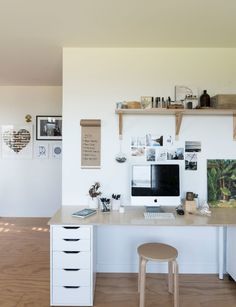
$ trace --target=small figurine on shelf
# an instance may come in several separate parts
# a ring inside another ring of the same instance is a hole
[[[98,207],[98,195],[99,197],[102,193],[100,190],[99,192],[100,184],[99,182],[95,182],[89,189],[89,196],[91,197],[89,205],[90,209],[91,208],[97,209]]]

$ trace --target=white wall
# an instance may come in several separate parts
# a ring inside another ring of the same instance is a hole
[[[0,216],[16,216],[47,217],[52,216],[61,204],[61,160],[55,159],[40,160],[38,159],[12,160],[4,159],[0,158]],[[25,122],[25,115],[29,113],[32,117],[33,131],[33,144],[40,142],[35,140],[35,119],[36,115],[61,115],[62,111],[62,91],[61,87],[37,86],[26,86],[22,87],[14,86],[0,86],[0,125],[13,124],[18,125],[27,125]]]
[[[104,195],[109,195],[114,192],[121,193],[125,203],[129,203],[129,163],[121,164],[116,163],[114,158],[119,149],[117,119],[115,112],[115,102],[126,100],[139,100],[141,95],[160,96],[174,96],[174,85],[191,85],[197,87],[200,94],[203,89],[207,89],[211,96],[217,93],[236,93],[236,54],[235,49],[167,49],[145,48],[141,49],[123,48],[85,48],[77,49],[65,48],[64,52],[63,67],[63,109],[64,131],[63,143],[64,147],[62,189],[62,205],[70,205],[87,204],[87,194],[89,186],[96,180],[101,182]],[[183,145],[185,140],[202,141],[202,151],[199,155],[198,171],[182,171],[183,195],[189,190],[199,194],[201,201],[206,199],[206,158],[235,158],[236,150],[236,143],[232,139],[232,117],[204,117],[184,117],[181,128],[179,141],[176,145]],[[102,166],[100,170],[80,170],[80,122],[81,118],[100,118],[102,122],[102,143],[101,147],[102,161]],[[173,116],[158,117],[154,116],[125,116],[124,121],[124,150],[129,155],[130,136],[148,133],[174,134],[175,124]],[[201,254],[208,255],[217,250],[217,237],[215,233],[211,233],[211,247],[207,238],[211,231],[210,229],[204,229],[206,235],[202,239],[202,245],[198,254],[194,254],[193,262],[195,271],[202,271],[198,256]],[[190,249],[195,247],[192,242],[200,233],[194,229],[188,232]],[[99,243],[98,256],[99,262],[103,263],[103,250],[105,242],[101,239]],[[207,261],[204,265],[205,270],[212,271],[212,265],[215,269],[218,261],[213,258],[213,262]],[[170,234],[178,244],[181,239],[175,231]],[[122,249],[124,237],[116,240],[115,244],[120,244]],[[116,257],[111,251],[107,254],[112,261]],[[183,263],[182,269],[187,271],[187,266]],[[130,261],[130,269],[134,260],[133,256]],[[129,228],[127,232],[132,235],[133,231]],[[124,264],[121,260],[120,266],[124,268]],[[107,270],[113,270],[111,265]],[[109,235],[113,236],[113,230]]]

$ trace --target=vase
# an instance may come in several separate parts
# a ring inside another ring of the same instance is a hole
[[[207,90],[204,90],[202,95],[200,97],[200,107],[210,107],[210,97],[207,92]]]
[[[97,197],[93,198],[90,197],[89,200],[88,204],[89,208],[94,209],[98,209],[98,198]]]

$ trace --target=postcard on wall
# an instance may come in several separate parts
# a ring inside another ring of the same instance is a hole
[[[230,160],[219,159],[215,160],[207,160],[207,180],[208,202],[209,206],[213,207],[222,208],[236,208],[236,160]]]
[[[152,162],[156,161],[156,149],[154,148],[146,148],[146,161],[148,162]]]
[[[131,156],[136,157],[143,157],[145,154],[145,147],[131,147]]]
[[[38,159],[48,159],[49,155],[49,147],[48,143],[42,143],[40,142],[36,144],[34,148],[34,157]]]
[[[82,120],[80,121],[81,129],[81,168],[100,168],[101,166],[101,120],[91,119],[92,120],[87,119],[89,120]]]
[[[32,159],[32,125],[18,126],[20,125],[3,125],[2,128],[2,157],[8,159]]]
[[[197,169],[197,154],[195,153],[189,153],[185,154],[185,170],[189,170],[196,171]]]
[[[152,147],[153,146],[163,146],[163,135],[153,135],[149,133],[150,134],[146,134],[146,146]]]
[[[201,152],[201,142],[199,141],[186,141],[185,144],[185,152]]]
[[[165,144],[167,147],[171,147],[173,145],[174,141],[174,140],[173,136],[169,135],[168,135],[164,138],[165,140]]]
[[[55,159],[61,159],[62,155],[62,147],[61,143],[56,143],[52,145],[52,151],[51,149],[52,158]]]
[[[167,150],[167,160],[183,160],[184,158],[184,148],[174,148],[176,149]]]
[[[159,150],[159,147],[156,151],[156,157],[157,161],[165,161],[167,158],[167,151],[165,149],[161,148]]]

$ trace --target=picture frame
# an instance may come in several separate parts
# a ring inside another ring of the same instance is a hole
[[[44,115],[40,115],[36,116],[36,140],[51,141],[58,141],[62,140],[62,116]]]

